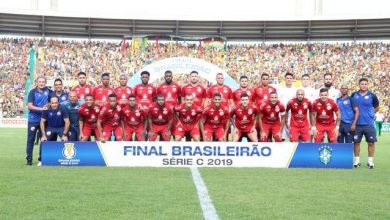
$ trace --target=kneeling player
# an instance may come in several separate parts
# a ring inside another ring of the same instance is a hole
[[[99,140],[99,132],[97,128],[97,120],[100,113],[100,108],[96,105],[94,104],[94,100],[92,95],[91,94],[87,94],[84,98],[85,98],[85,104],[81,105],[78,111],[79,122],[80,134],[79,140],[81,141],[85,141],[90,140],[90,136],[93,135],[95,136],[95,140]]]
[[[170,141],[171,133],[171,129],[173,118],[173,113],[170,107],[165,104],[165,100],[164,95],[160,94],[159,94],[155,103],[152,104],[149,110],[148,122],[149,128],[149,141],[156,141],[158,135],[160,137],[158,141]]]
[[[202,108],[199,106],[193,105],[194,97],[190,94],[185,96],[184,103],[179,105],[174,108],[175,113],[178,120],[178,124],[176,126],[174,136],[175,134],[175,141],[180,141],[184,136],[190,142],[191,138],[195,141],[200,141],[200,137],[199,122],[202,115]]]
[[[97,125],[99,132],[100,141],[108,141],[112,135],[113,132],[114,134],[116,142],[117,141],[122,141],[122,134],[123,134],[121,125],[120,124],[121,119],[120,118],[121,108],[117,103],[117,96],[114,94],[110,94],[108,97],[109,101],[108,105],[104,106],[101,111],[98,118]]]
[[[247,137],[248,141],[257,142],[258,142],[257,133],[255,126],[257,111],[255,107],[249,105],[249,96],[245,93],[241,94],[240,103],[239,105],[234,107],[231,112],[231,119],[233,122],[235,129],[234,127],[233,134],[233,142],[237,142],[238,141],[243,137]]]
[[[147,126],[147,111],[137,104],[136,105],[136,101],[135,94],[134,96],[133,94],[129,96],[128,104],[125,104],[121,111],[121,115],[122,121],[121,121],[123,133],[123,139],[127,141],[132,141],[133,139],[132,137],[135,132],[136,140],[139,141],[145,141],[146,130]]]
[[[278,101],[278,97],[276,92],[271,92],[269,100],[262,104],[259,111],[259,119],[258,117],[261,133],[261,142],[267,142],[269,136],[273,135],[272,136],[277,143],[282,141],[281,137],[281,133],[285,123],[285,108],[282,103]]]

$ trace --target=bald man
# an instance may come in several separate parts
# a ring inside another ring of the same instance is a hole
[[[68,100],[62,104],[61,104],[65,109],[67,112],[69,116],[70,123],[69,134],[69,141],[79,141],[80,132],[78,115],[78,111],[82,101],[78,101],[78,97],[76,92],[75,91],[71,91],[68,96],[69,100]]]

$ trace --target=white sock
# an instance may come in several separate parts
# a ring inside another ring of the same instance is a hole
[[[355,157],[354,162],[356,164],[360,163],[360,157]]]
[[[368,157],[368,163],[371,164],[373,163],[373,157]]]

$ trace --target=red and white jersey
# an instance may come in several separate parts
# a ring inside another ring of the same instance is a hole
[[[316,123],[325,125],[330,124],[334,124],[335,120],[334,115],[339,109],[337,105],[333,100],[328,98],[326,102],[324,103],[322,102],[320,98],[314,101],[312,105],[312,112],[316,112]]]
[[[226,124],[226,121],[229,120],[230,116],[230,115],[229,111],[227,107],[222,107],[216,108],[213,104],[211,105],[203,111],[203,119],[205,120],[204,125],[207,125],[213,128],[223,127],[224,128]]]
[[[93,87],[90,85],[84,84],[86,85],[82,86],[78,85],[72,88],[72,91],[76,92],[78,100],[85,100],[85,96],[88,94],[93,94]]]
[[[112,109],[109,105],[105,105],[101,110],[98,119],[102,121],[102,127],[108,127],[112,128],[115,127],[120,126],[121,116],[121,107],[118,105],[117,105],[113,108]]]
[[[229,99],[232,99],[233,97],[233,93],[230,87],[229,87],[225,85],[220,86],[218,85],[213,85],[208,89],[207,94],[207,98],[212,99],[214,94],[216,93],[220,93],[222,97],[221,98],[221,106],[229,106]],[[208,102],[207,104],[209,104]]]
[[[201,106],[203,103],[203,99],[206,98],[206,89],[202,86],[198,84],[194,85],[190,83],[189,83],[182,88],[182,97],[184,97],[189,94],[191,94],[194,98],[194,105]]]
[[[107,88],[102,85],[98,85],[100,86],[95,87],[93,91],[93,94],[95,101],[96,104],[101,107],[107,104],[108,104],[108,97],[109,95],[114,93],[114,91],[111,86],[107,87]]]
[[[241,95],[243,94],[247,94],[249,99],[250,105],[254,100],[254,94],[253,90],[249,89],[246,89],[245,91],[240,88],[236,90],[233,93],[233,99],[234,103],[236,106],[240,104]]]
[[[85,126],[92,126],[90,127],[96,126],[96,123],[100,113],[100,108],[94,104],[89,108],[86,103],[82,105],[81,105],[78,111],[78,116],[80,120],[81,118]]]
[[[114,93],[117,95],[118,103],[121,107],[124,107],[127,103],[128,105],[128,98],[129,98],[132,93],[133,95],[133,90],[131,89],[132,88],[127,86],[123,87],[120,86],[114,89]]]
[[[264,102],[269,100],[270,94],[272,92],[276,92],[276,90],[274,87],[270,86],[265,87],[261,85],[257,87],[256,87],[253,92],[254,92],[253,98],[257,106],[262,106],[260,105]]]
[[[286,112],[291,111],[291,113],[290,126],[297,127],[305,127],[309,126],[308,116],[311,109],[311,103],[308,98],[304,98],[302,102],[298,102],[298,98],[293,98],[295,99],[290,100],[286,108]]]
[[[197,105],[193,105],[192,108],[187,108],[186,104],[184,103],[174,107],[174,111],[178,114],[178,117],[180,121],[183,125],[193,125],[197,124],[202,115],[203,111],[202,107],[201,107]]]
[[[146,86],[143,84],[139,84],[134,87],[134,92],[138,104],[145,108],[149,108],[153,103],[156,96],[156,88],[151,84],[147,84]]]
[[[124,121],[125,125],[133,126],[133,127],[137,126],[145,121],[148,115],[148,113],[146,109],[144,109],[138,105],[135,105],[134,108],[132,108],[128,105],[127,105],[121,109],[121,119]]]
[[[148,114],[153,124],[160,125],[168,125],[169,120],[172,119],[173,115],[172,109],[169,106],[165,105],[162,107],[157,104],[158,103],[154,103],[150,106],[149,113],[150,114]]]
[[[237,129],[242,130],[247,130],[252,128],[255,124],[255,118],[258,112],[256,108],[254,106],[250,105],[245,108],[240,105],[236,105],[232,110],[230,114],[232,118],[233,116],[234,118],[234,124]]]
[[[262,123],[269,124],[279,124],[281,123],[280,119],[280,115],[284,115],[285,113],[285,108],[283,104],[279,101],[274,105],[272,105],[270,101],[266,101],[268,102],[263,103],[259,111],[262,115]]]
[[[174,106],[178,104],[178,98],[181,97],[181,88],[177,83],[173,82],[169,85],[165,83],[160,84],[158,88],[157,89],[157,94],[163,94],[165,98],[165,103],[169,105]]]

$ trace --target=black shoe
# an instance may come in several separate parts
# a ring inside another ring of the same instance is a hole
[[[356,168],[359,168],[361,165],[361,163],[358,163],[353,165],[355,169]]]
[[[374,164],[373,163],[369,164],[371,163],[367,163],[368,168],[370,169],[374,169]]]
[[[32,166],[32,160],[27,160],[26,166],[27,165],[28,166]]]

